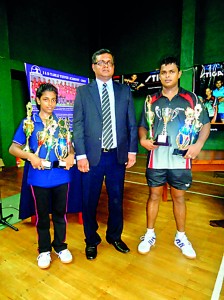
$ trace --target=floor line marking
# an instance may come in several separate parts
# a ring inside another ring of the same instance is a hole
[[[223,256],[219,271],[217,276],[215,284],[212,295],[211,300],[218,300],[220,296],[220,293],[222,288],[224,277],[224,256]]]

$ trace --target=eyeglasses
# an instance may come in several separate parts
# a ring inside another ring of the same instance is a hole
[[[100,60],[100,61],[93,63],[96,65],[100,66],[101,67],[102,66],[106,66],[111,67],[115,64],[113,62],[109,61]]]

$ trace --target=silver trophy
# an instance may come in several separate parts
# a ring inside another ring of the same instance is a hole
[[[168,107],[164,108],[162,108],[162,110],[157,106],[155,109],[155,111],[160,120],[164,119],[163,120],[163,124],[164,122],[163,128],[161,134],[158,135],[154,144],[157,145],[170,146],[169,140],[167,132],[167,123],[171,121],[177,116],[178,112],[177,110],[174,110]]]

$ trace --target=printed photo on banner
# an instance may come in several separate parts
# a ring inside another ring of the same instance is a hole
[[[195,69],[194,76],[195,92],[199,97],[199,98],[204,104],[208,111],[209,117],[212,124],[214,123],[223,124],[224,122],[224,62],[215,63],[195,66],[194,71]]]
[[[134,94],[140,94],[145,95],[152,94],[156,92],[161,88],[161,84],[159,78],[159,70],[155,70],[155,71],[140,73],[133,73],[122,75],[114,76],[114,78],[113,79],[125,84],[129,85],[131,90]]]
[[[73,105],[75,100],[76,94],[76,90],[78,86],[83,85],[89,83],[89,79],[81,76],[67,73],[60,71],[39,66],[31,64],[25,63],[26,76],[27,76],[28,89],[30,94],[30,100],[32,107],[33,113],[38,111],[35,100],[36,92],[37,88],[43,83],[50,83],[56,86],[58,90],[58,103],[54,111],[57,116],[63,118],[69,118],[70,122],[70,128],[72,131],[72,127]]]
[[[155,71],[151,71],[142,73],[132,73],[120,75],[115,75],[113,76],[113,80],[114,80],[127,85],[130,86],[130,87],[134,101],[137,122],[140,122],[139,121],[141,117],[142,108],[148,95],[151,95],[157,92],[161,89],[161,83],[159,77],[159,70],[153,70]]]

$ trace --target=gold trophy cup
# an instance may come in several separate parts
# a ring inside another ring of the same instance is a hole
[[[148,136],[147,138],[151,140],[153,140],[153,134],[152,129],[155,116],[155,114],[152,110],[151,112],[151,97],[149,94],[146,98],[145,103],[145,114],[147,122],[149,127]]]
[[[26,143],[23,149],[24,151],[28,152],[32,152],[29,145],[29,139],[34,129],[34,124],[32,120],[31,121],[32,110],[32,106],[31,102],[28,102],[27,106],[26,104],[27,113],[27,117],[24,121],[23,125],[23,129],[26,136]]]

